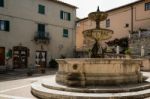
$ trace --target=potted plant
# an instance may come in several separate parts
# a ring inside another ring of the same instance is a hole
[[[33,71],[30,67],[29,69],[28,67],[27,76],[32,76],[33,75]]]
[[[34,68],[32,64],[30,64],[27,70],[27,76],[32,76],[34,72]]]
[[[131,48],[130,50],[129,48],[125,50],[125,54],[126,58],[130,58],[131,54]]]
[[[57,68],[58,66],[58,64],[55,59],[51,59],[49,63],[49,67],[53,68]]]

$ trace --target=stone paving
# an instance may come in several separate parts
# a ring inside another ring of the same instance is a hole
[[[37,73],[30,77],[27,77],[25,73],[24,72],[24,77],[23,75],[20,77],[19,73],[11,73],[13,72],[4,75],[5,74],[0,74],[0,94],[0,99],[38,99],[34,97],[31,93],[31,87],[30,85],[35,82],[39,82],[39,83],[44,79],[48,79],[53,76],[56,72],[58,70],[50,70],[48,71],[47,72],[47,73],[43,75],[44,74]],[[150,81],[150,72],[144,72],[143,74],[149,77],[148,81]],[[146,98],[146,99],[150,99],[150,98]],[[2,78],[1,78],[2,76],[4,77]]]
[[[55,74],[57,70],[55,69],[47,69],[45,74],[42,74],[37,72],[33,74],[33,76],[28,77],[26,73],[26,70],[17,70],[9,72],[4,74],[0,74],[0,99],[38,99],[32,95],[31,92],[31,84],[34,82],[39,82],[43,80],[41,79],[48,79],[50,76]]]
[[[116,90],[120,89],[120,88],[121,87],[117,86],[113,88],[109,88],[101,86],[103,87],[99,89],[98,90],[102,91],[102,93],[98,93],[94,90],[97,90],[96,88],[92,89],[94,92],[95,93],[91,92],[87,92],[87,90],[91,90],[89,89],[86,90],[86,92],[82,90],[85,88],[78,88],[67,87],[60,85],[56,84],[55,80],[53,76],[50,77],[52,78],[48,80],[44,80],[44,83],[43,82],[43,81],[39,83],[36,82],[32,84],[32,91],[34,94],[35,95],[39,97],[42,97],[42,99],[52,99],[50,98],[59,99],[75,99],[73,98],[78,99],[144,99],[144,97],[150,96],[150,89],[147,89],[143,87],[141,88],[137,91],[117,92],[119,93],[111,93],[103,92],[107,89],[112,90]],[[131,85],[130,87],[128,86],[126,87],[122,86],[121,89],[123,89],[127,90],[134,89],[135,85]],[[69,91],[65,90],[66,89],[67,89],[69,88]],[[138,84],[137,88],[139,86]],[[42,85],[44,84],[44,86]],[[51,80],[51,83],[50,81]]]

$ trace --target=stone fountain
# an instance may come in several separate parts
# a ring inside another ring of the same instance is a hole
[[[104,58],[104,53],[102,47],[100,47],[99,41],[105,40],[111,38],[113,31],[111,30],[100,28],[100,21],[102,21],[106,19],[107,18],[107,14],[105,12],[101,12],[98,7],[98,10],[89,14],[89,19],[94,20],[96,23],[96,28],[94,29],[87,30],[83,32],[84,36],[95,40],[95,44],[93,46],[92,51],[91,58],[85,58],[63,59],[58,59],[57,61],[59,64],[59,68],[57,73],[56,76],[52,76],[48,79],[45,80],[40,83],[33,83],[31,88],[31,92],[36,96],[43,99],[142,99],[150,96],[150,83],[145,81],[147,77],[144,77],[140,71],[141,60],[139,59],[112,59]],[[98,50],[102,50],[100,54],[99,55]]]
[[[86,38],[95,40],[95,44],[93,46],[92,51],[91,58],[104,58],[104,50],[99,44],[99,42],[105,40],[110,39],[113,33],[113,31],[108,29],[100,28],[100,22],[106,20],[108,15],[104,12],[102,12],[99,10],[99,6],[96,12],[93,12],[88,15],[88,17],[89,19],[95,21],[96,25],[96,28],[87,30],[85,31],[83,31],[84,37]],[[101,53],[98,53],[99,49]]]

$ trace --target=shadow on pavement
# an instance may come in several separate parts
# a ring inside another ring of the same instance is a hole
[[[28,73],[28,69],[16,69],[9,71],[8,71],[4,73],[0,73],[0,82],[7,81],[15,80],[28,78],[37,77],[49,75],[52,75],[56,73],[57,71],[57,69],[53,68],[46,68],[45,71],[46,69],[45,73],[41,73],[41,72],[37,70],[33,72],[32,76],[28,76],[27,71]]]

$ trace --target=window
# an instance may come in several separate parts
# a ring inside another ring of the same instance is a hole
[[[127,22],[125,25],[125,28],[129,27],[129,24]]]
[[[146,3],[145,4],[145,11],[150,10],[150,2]]]
[[[110,19],[107,19],[106,22],[106,27],[110,27]]]
[[[45,14],[45,6],[41,5],[39,5],[38,12],[41,14]]]
[[[63,37],[68,37],[68,29],[63,29]]]
[[[0,0],[0,7],[4,7],[4,0]]]
[[[60,19],[66,20],[70,21],[71,19],[71,14],[67,12],[61,11],[60,12]]]
[[[3,31],[9,31],[9,21],[1,20],[0,21],[0,30]]]
[[[40,38],[44,38],[45,36],[45,24],[38,24],[38,37]]]

